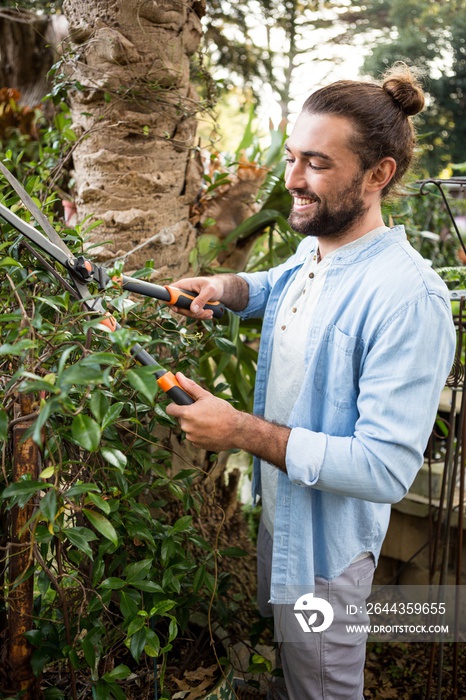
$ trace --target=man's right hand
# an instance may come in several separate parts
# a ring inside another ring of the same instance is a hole
[[[212,310],[204,309],[206,303],[216,301],[221,301],[224,290],[224,286],[222,280],[222,276],[215,276],[211,277],[203,277],[185,278],[178,280],[169,286],[176,287],[198,294],[191,304],[190,309],[184,309],[177,306],[172,306],[173,310],[185,316],[203,320],[212,318],[213,314]]]
[[[198,294],[192,302],[189,310],[175,306],[171,307],[179,313],[188,317],[203,320],[210,319],[214,316],[212,310],[203,308],[209,302],[220,301],[228,308],[234,311],[241,311],[247,306],[249,295],[249,287],[247,282],[241,277],[235,274],[222,274],[209,277],[184,278],[173,282],[170,286],[180,288]]]

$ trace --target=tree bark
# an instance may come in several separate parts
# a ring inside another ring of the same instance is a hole
[[[32,647],[23,635],[33,628],[33,618],[34,578],[28,574],[33,564],[31,535],[27,524],[33,513],[34,506],[31,502],[24,507],[13,506],[11,513],[11,549],[9,557],[9,581],[10,587],[7,598],[8,608],[7,667],[11,686],[26,700],[36,700],[40,695],[37,682],[31,667]],[[23,437],[30,426],[30,418],[25,418],[13,427],[13,480],[17,481],[29,473],[34,480],[38,477],[40,458],[39,449],[32,439]],[[32,395],[21,394],[18,398],[16,418],[30,415],[35,407]]]
[[[71,86],[69,93],[74,124],[79,140],[73,155],[76,184],[75,193],[78,221],[89,215],[104,222],[91,233],[91,243],[112,241],[94,251],[103,259],[128,253],[141,243],[151,239],[149,243],[127,257],[127,269],[139,267],[152,257],[160,277],[174,277],[185,274],[189,266],[189,254],[195,243],[195,232],[189,221],[189,206],[197,194],[201,173],[192,153],[196,129],[197,96],[190,82],[189,58],[198,47],[202,32],[200,19],[205,9],[205,1],[77,0],[65,0],[63,8],[69,22],[72,48],[66,59]]]

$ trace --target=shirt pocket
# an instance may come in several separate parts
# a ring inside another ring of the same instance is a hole
[[[354,407],[357,399],[359,388],[360,365],[364,347],[364,341],[357,336],[350,336],[344,333],[336,325],[329,325],[326,329],[321,348],[318,355],[314,382],[315,390],[336,408],[347,409]]]

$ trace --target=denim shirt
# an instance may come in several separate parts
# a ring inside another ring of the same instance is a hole
[[[385,231],[359,247],[344,247],[333,256],[318,305],[309,329],[304,380],[288,422],[291,429],[286,452],[286,472],[279,472],[274,528],[271,603],[294,603],[300,595],[312,589],[316,575],[330,580],[341,574],[359,554],[370,551],[377,562],[389,522],[391,505],[404,497],[423,463],[423,455],[435,419],[441,391],[452,365],[456,341],[447,286],[408,242],[402,226]],[[249,284],[249,302],[241,317],[264,317],[255,388],[254,414],[263,416],[275,316],[292,278],[308,256],[316,253],[317,241],[310,237],[303,240],[290,260],[268,272],[240,273]],[[254,461],[253,495],[260,495],[259,459]]]

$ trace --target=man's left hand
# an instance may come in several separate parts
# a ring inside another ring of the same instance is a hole
[[[213,395],[178,371],[176,377],[181,387],[195,399],[195,404],[186,406],[173,403],[167,407],[167,414],[178,419],[182,430],[186,433],[187,439],[200,448],[215,452],[232,449],[239,447],[238,441],[242,432],[241,425],[248,416],[233,408],[228,402]]]

